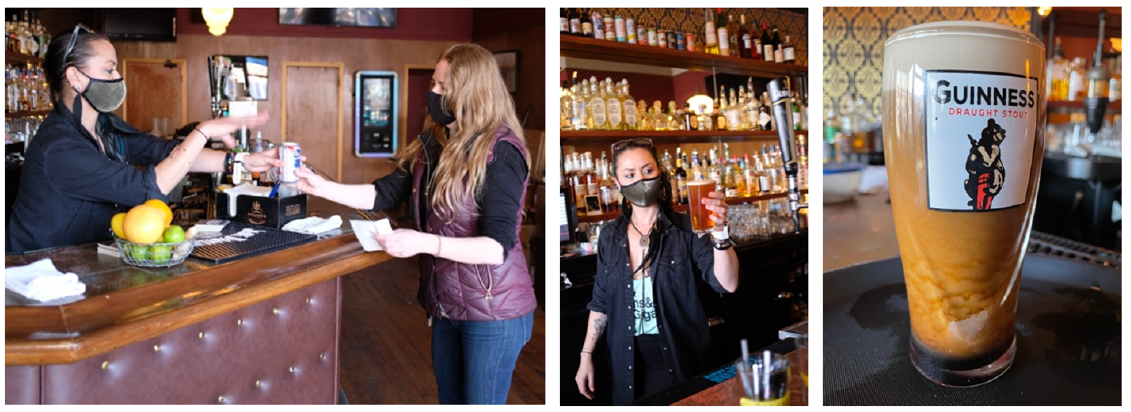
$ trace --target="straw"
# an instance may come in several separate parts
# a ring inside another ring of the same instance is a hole
[[[770,379],[772,371],[772,352],[766,349],[763,353],[763,365],[765,366],[762,370],[763,375],[764,396],[771,396],[771,384]]]

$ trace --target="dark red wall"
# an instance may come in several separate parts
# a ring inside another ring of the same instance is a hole
[[[472,38],[472,9],[397,9],[397,28],[381,28],[279,25],[279,8],[236,8],[225,35],[292,37],[372,38],[390,39],[437,40],[467,42]],[[178,34],[208,34],[207,24],[197,23],[202,21],[199,8],[180,8],[178,12]]]

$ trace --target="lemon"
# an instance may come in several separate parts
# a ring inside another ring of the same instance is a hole
[[[118,238],[125,239],[126,237],[124,229],[124,221],[127,213],[119,213],[114,215],[111,221],[111,225],[113,232]]]

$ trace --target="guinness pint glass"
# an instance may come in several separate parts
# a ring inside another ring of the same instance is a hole
[[[910,357],[916,368],[931,381],[948,386],[973,386],[989,382],[1004,373],[1012,363],[1016,348],[1014,324],[1022,262],[1029,238],[1044,148],[1045,102],[1043,96],[1045,54],[1041,41],[1029,32],[994,23],[954,21],[918,25],[897,32],[885,42],[882,88],[885,155],[894,217],[908,295],[911,328]]]

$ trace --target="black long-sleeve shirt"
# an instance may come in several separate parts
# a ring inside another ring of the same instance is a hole
[[[524,201],[522,195],[528,171],[527,163],[518,148],[504,141],[498,141],[495,147],[493,161],[487,164],[484,182],[477,202],[479,214],[478,227],[479,233],[496,241],[502,246],[505,260],[507,252],[517,241],[515,230],[517,222],[517,213]],[[392,173],[374,181],[376,192],[374,211],[394,207],[409,199],[412,192],[413,178],[409,170],[398,168]],[[426,200],[431,198],[432,192],[426,197],[421,189],[420,206],[421,216],[428,216],[430,205]],[[423,181],[422,186],[429,187],[428,182],[432,179],[430,174]],[[432,142],[425,141],[426,147],[435,141],[428,137]],[[430,167],[429,172],[435,172]]]
[[[169,200],[156,183],[155,165],[165,159],[180,142],[162,139],[142,133],[112,114],[100,115],[97,127],[108,152],[103,153],[92,135],[75,120],[71,111],[58,104],[40,127],[30,143],[21,175],[20,185],[7,230],[7,252],[21,252],[95,242],[109,237],[110,220],[119,209],[140,204],[150,199]]]

